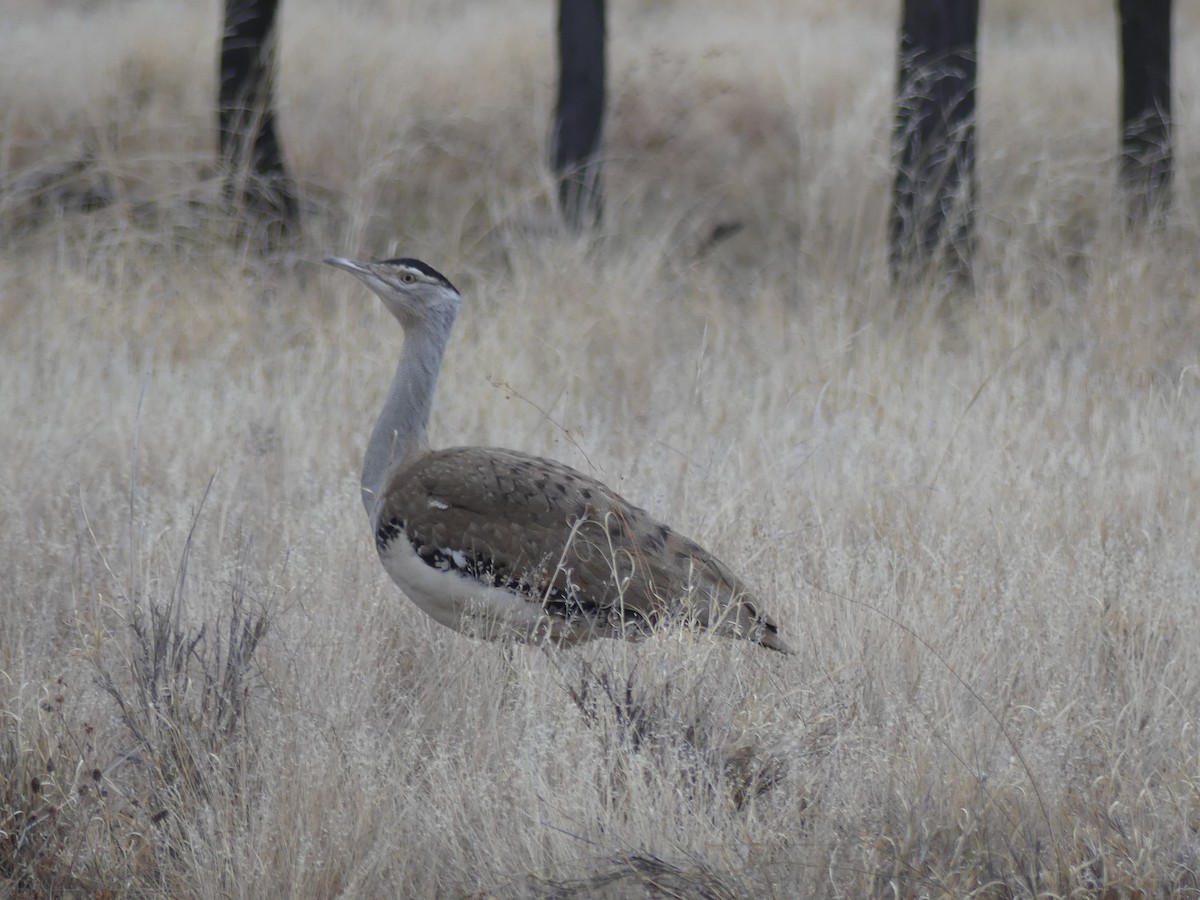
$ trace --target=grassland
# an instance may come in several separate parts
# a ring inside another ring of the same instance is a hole
[[[1197,896],[1200,892],[1200,301],[1200,36],[1195,9],[1177,9],[1178,206],[1158,231],[1126,228],[1113,186],[1117,78],[1112,4],[987,2],[982,42],[980,267],[977,297],[944,308],[939,297],[890,291],[883,259],[894,3],[614,3],[605,225],[591,242],[561,234],[550,211],[544,144],[555,90],[549,3],[285,2],[279,104],[285,153],[306,199],[306,232],[286,251],[265,260],[234,238],[220,208],[211,110],[220,4],[7,2],[0,46],[0,468],[0,895],[233,897],[512,896]],[[357,464],[402,339],[398,326],[363,288],[313,262],[329,253],[420,256],[447,273],[467,295],[435,408],[435,442],[500,444],[556,457],[593,473],[717,552],[762,592],[799,654],[789,659],[691,634],[533,654],[474,643],[423,619],[380,569],[358,500]],[[730,221],[742,231],[709,249],[704,238]]]

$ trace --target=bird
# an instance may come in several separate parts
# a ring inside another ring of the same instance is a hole
[[[323,262],[353,275],[375,293],[404,329],[404,341],[384,404],[366,446],[361,475],[361,496],[383,567],[410,600],[440,624],[477,638],[570,646],[596,638],[642,639],[664,624],[680,623],[785,653],[792,652],[752,591],[719,559],[590,476],[561,463],[514,450],[475,446],[432,449],[427,434],[439,373],[462,298],[452,283],[429,264],[410,257],[368,261],[329,255]]]

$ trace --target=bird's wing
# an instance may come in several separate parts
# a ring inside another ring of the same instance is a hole
[[[702,626],[745,636],[772,647],[777,630],[742,583],[727,568],[698,545],[671,530],[594,479],[558,462],[509,451],[489,448],[457,448],[432,452],[391,477],[381,502],[376,538],[381,549],[402,534],[431,566],[455,569],[486,584],[508,588],[569,621],[581,616],[603,629],[641,628],[680,613]]]

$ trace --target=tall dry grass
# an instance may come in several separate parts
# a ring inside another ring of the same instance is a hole
[[[1113,10],[1098,2],[988,3],[983,33],[981,261],[978,298],[939,315],[939,298],[890,293],[882,249],[894,10],[873,3],[619,4],[613,8],[606,225],[591,243],[559,233],[542,162],[553,91],[552,10],[544,3],[285,3],[280,118],[286,152],[307,202],[306,234],[289,254],[263,261],[236,242],[219,211],[211,101],[219,4],[9,4],[1,55],[0,460],[0,894],[180,896],[1195,896],[1200,889],[1200,578],[1197,574],[1200,402],[1197,283],[1197,13],[1177,9],[1178,205],[1163,230],[1126,230],[1112,187],[1116,97]],[[467,294],[435,409],[435,441],[505,445],[554,456],[593,473],[717,551],[764,594],[800,654],[790,659],[686,634],[532,655],[470,642],[423,619],[379,568],[358,502],[357,463],[402,335],[364,290],[311,262],[330,252],[419,255],[448,273]],[[706,249],[714,228],[737,222],[738,235]]]

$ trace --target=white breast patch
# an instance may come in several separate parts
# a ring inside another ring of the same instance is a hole
[[[562,637],[568,623],[558,617],[547,613],[540,604],[506,589],[482,583],[461,571],[434,568],[419,557],[402,532],[381,549],[380,557],[384,567],[395,582],[414,603],[438,622],[452,629],[486,639],[495,639],[507,636],[526,641],[546,636],[555,639]],[[442,550],[459,566],[465,569],[468,561],[461,550]]]

